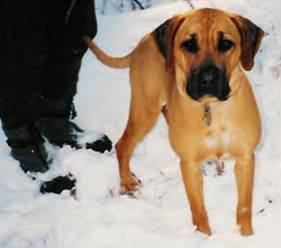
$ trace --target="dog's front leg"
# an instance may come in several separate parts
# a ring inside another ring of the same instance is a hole
[[[241,227],[240,231],[242,235],[249,235],[253,234],[252,225],[252,193],[253,189],[254,169],[255,159],[254,154],[249,154],[251,155],[246,155],[236,158],[235,172],[237,184],[238,194],[237,217],[237,224]]]
[[[186,191],[189,201],[192,213],[192,217],[193,223],[197,228],[197,230],[206,234],[211,235],[211,231],[209,226],[207,214],[204,204],[203,195],[203,180],[200,168],[200,164],[195,162],[187,162],[181,161],[181,167],[182,175],[185,186]]]

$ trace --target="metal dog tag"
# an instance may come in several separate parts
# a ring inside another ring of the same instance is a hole
[[[211,125],[211,121],[212,119],[211,115],[211,111],[210,107],[208,103],[205,103],[204,108],[204,113],[203,120],[206,125],[209,126]]]

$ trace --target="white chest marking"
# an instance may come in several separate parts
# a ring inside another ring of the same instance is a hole
[[[223,131],[225,132],[222,132],[220,136],[221,142],[224,147],[227,147],[229,145],[230,141],[230,136],[229,132]]]
[[[215,134],[204,137],[203,141],[206,146],[210,149],[213,149],[218,145],[224,146],[222,147],[225,148],[229,145],[230,141],[230,133],[226,131],[224,131],[217,134]]]
[[[205,137],[203,141],[206,146],[210,149],[213,149],[216,145],[216,139],[213,137]]]

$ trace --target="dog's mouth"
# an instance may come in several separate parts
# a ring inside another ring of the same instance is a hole
[[[187,94],[193,99],[197,101],[201,100],[203,98],[211,98],[215,97],[220,101],[224,101],[228,99],[230,92],[229,82],[228,81],[225,70],[217,68],[216,66],[211,64],[207,64],[197,68],[193,69],[187,81],[186,90]]]

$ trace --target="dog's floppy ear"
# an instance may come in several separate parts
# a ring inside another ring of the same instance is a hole
[[[251,70],[254,64],[254,58],[260,46],[261,42],[262,39],[264,35],[264,31],[253,23],[248,19],[238,15],[233,15],[231,18],[234,23],[237,27],[240,33],[241,37],[241,47],[242,51],[241,56],[241,61],[242,65],[245,70]]]
[[[162,55],[164,56],[166,64],[166,68],[169,70],[172,70],[174,63],[174,48],[173,50],[174,44],[174,39],[177,32],[180,26],[184,20],[183,16],[178,15],[169,19],[162,24],[152,33],[155,39],[159,49]]]
[[[170,21],[168,29],[166,36],[167,49],[168,53],[166,64],[167,68],[169,71],[173,71],[175,65],[174,44],[176,34],[179,29],[181,25],[184,21],[185,19],[183,16],[179,15],[178,16],[174,16],[174,17],[170,19]]]

